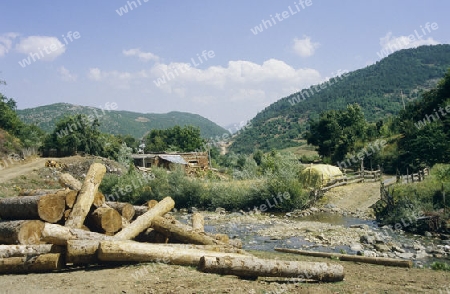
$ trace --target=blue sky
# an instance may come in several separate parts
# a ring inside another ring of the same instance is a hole
[[[0,86],[0,92],[16,100],[20,109],[60,102],[100,107],[115,102],[118,110],[163,113],[174,110],[198,113],[223,126],[248,120],[269,105],[281,98],[346,71],[362,68],[399,49],[428,44],[450,43],[450,2],[441,0],[419,1],[302,0],[188,1],[129,0],[114,0],[44,1],[16,0],[4,3],[0,11],[0,79],[6,80],[8,86]]]

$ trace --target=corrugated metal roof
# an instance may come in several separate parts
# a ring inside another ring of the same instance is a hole
[[[162,155],[163,154],[159,155],[160,158],[176,164],[184,164],[186,165],[187,163],[182,156],[178,155],[168,155],[166,154]]]

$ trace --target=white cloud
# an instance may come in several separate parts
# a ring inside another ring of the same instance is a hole
[[[11,33],[7,33],[0,35],[0,57],[2,57],[6,55],[8,53],[12,46],[12,41],[19,35],[18,33],[10,32]]]
[[[415,48],[419,46],[426,45],[435,45],[440,43],[431,37],[424,39],[422,35],[417,36],[416,34],[412,34],[407,36],[401,36],[397,37],[393,36],[392,32],[388,32],[385,36],[380,38],[380,42],[381,50],[377,54],[381,57],[387,56],[387,55],[399,50],[406,49]]]
[[[312,56],[315,52],[315,51],[320,45],[321,44],[312,42],[310,37],[304,35],[304,39],[302,39],[294,38],[293,47],[294,52],[300,56],[303,57],[308,57]]]
[[[138,48],[134,48],[136,49],[123,50],[123,54],[126,56],[137,56],[140,60],[145,61],[150,61],[152,60],[157,62],[158,60],[159,62],[159,57],[156,55],[150,52],[143,52]]]
[[[52,61],[65,52],[66,48],[64,44],[60,42],[58,38],[54,37],[46,36],[30,36],[23,39],[16,45],[16,50],[21,53],[28,55],[29,54],[39,56],[38,60],[48,61]]]
[[[149,68],[134,72],[104,71],[98,68],[91,68],[88,74],[89,79],[101,83],[106,87],[120,89],[126,91],[119,95],[128,99],[123,104],[130,104],[141,105],[139,111],[150,111],[155,108],[161,111],[167,111],[176,110],[204,114],[207,107],[207,117],[224,125],[228,123],[252,118],[258,112],[279,99],[323,80],[320,74],[317,70],[309,68],[294,68],[281,60],[271,59],[259,64],[245,60],[230,61],[224,66],[214,65],[200,69],[189,63],[156,63]],[[165,81],[156,86],[155,82],[158,78]]]
[[[58,69],[58,73],[61,75],[61,79],[65,81],[76,81],[77,79],[77,75],[73,74],[67,69],[63,66],[62,66]]]

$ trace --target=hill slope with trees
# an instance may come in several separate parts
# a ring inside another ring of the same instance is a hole
[[[17,110],[18,115],[24,122],[37,125],[45,131],[50,132],[54,129],[58,121],[69,115],[78,114],[89,116],[93,116],[98,119],[100,125],[99,130],[106,133],[124,135],[130,135],[136,138],[142,138],[147,131],[154,129],[165,129],[177,126],[192,126],[200,128],[202,137],[207,138],[221,136],[228,131],[211,121],[199,115],[195,114],[174,111],[164,114],[146,113],[148,114],[125,111],[121,111],[74,105],[66,103],[57,103],[55,104],[20,110]]]
[[[405,104],[417,99],[425,91],[435,86],[438,80],[442,78],[450,65],[450,45],[435,45],[402,50],[394,53],[374,64],[333,79],[333,84],[324,83],[320,85],[316,85],[281,99],[269,106],[257,115],[251,122],[252,128],[248,128],[237,136],[230,150],[236,152],[252,153],[256,148],[266,151],[273,149],[281,149],[293,146],[297,146],[304,133],[309,127],[309,119],[319,119],[319,115],[322,111],[345,109],[347,105],[356,103],[360,105],[367,119],[371,122],[382,120],[397,114],[403,109],[403,100]]]

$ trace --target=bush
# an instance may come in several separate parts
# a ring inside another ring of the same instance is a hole
[[[426,225],[417,221],[417,216],[426,213],[430,214],[443,208],[443,203],[442,186],[448,196],[450,192],[449,185],[442,185],[442,170],[444,170],[449,166],[436,165],[431,170],[431,175],[422,182],[405,184],[395,184],[391,190],[394,206],[388,206],[380,200],[377,204],[376,215],[379,220],[384,224],[389,224],[402,223],[402,220],[406,220],[410,219],[415,220],[406,229],[413,232],[427,230],[431,230]]]

